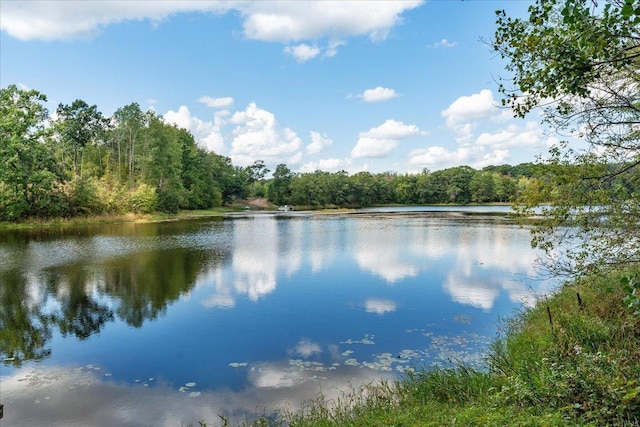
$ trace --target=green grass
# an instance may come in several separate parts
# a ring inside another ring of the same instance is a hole
[[[139,223],[167,221],[220,216],[240,210],[224,207],[219,207],[206,210],[184,210],[174,214],[157,213],[149,214],[107,214],[101,215],[81,216],[70,218],[54,218],[50,219],[34,218],[12,222],[0,222],[0,230],[9,230],[32,229],[56,227],[70,227],[93,224],[109,224],[135,222]]]
[[[483,371],[463,365],[415,372],[393,383],[386,382],[367,385],[336,400],[327,400],[321,396],[309,402],[298,412],[282,411],[275,417],[264,417],[241,424],[247,426],[327,427],[332,426],[513,426],[640,426],[640,315],[634,315],[622,302],[625,295],[620,279],[625,275],[621,272],[604,277],[592,277],[563,286],[555,295],[539,302],[536,307],[524,311],[504,323],[504,336],[493,343]]]

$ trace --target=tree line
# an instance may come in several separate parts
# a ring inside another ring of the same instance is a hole
[[[351,207],[390,204],[453,204],[513,202],[531,188],[535,187],[544,176],[544,166],[531,163],[525,163],[516,166],[504,165],[487,167],[477,170],[469,166],[458,166],[432,172],[426,169],[417,174],[400,174],[392,172],[373,174],[366,172],[361,172],[351,175],[344,171],[333,173],[322,171],[298,174],[294,173],[284,164],[277,166],[271,179],[265,182],[267,196],[272,203],[318,207],[328,206]]]
[[[147,213],[155,211],[174,213],[181,209],[198,209],[215,207],[239,197],[248,197],[252,182],[262,177],[264,165],[260,162],[245,168],[233,166],[229,158],[201,149],[188,131],[166,123],[153,111],[143,111],[136,102],[118,109],[111,117],[104,116],[95,105],[89,105],[81,99],[67,105],[61,103],[52,116],[45,106],[46,96],[35,90],[25,90],[11,85],[0,90],[0,220],[10,221],[36,217],[67,217],[92,214]]]
[[[174,213],[179,210],[208,209],[249,197],[266,197],[273,203],[314,207],[333,206],[367,206],[383,204],[407,204],[512,202],[545,173],[543,165],[530,164],[490,166],[480,170],[462,166],[431,172],[425,169],[420,174],[372,173],[362,172],[351,175],[344,171],[334,172],[293,173],[285,164],[278,165],[270,178],[266,178],[270,171],[261,159],[246,167],[234,166],[229,158],[200,148],[190,132],[166,123],[155,111],[143,111],[136,102],[116,110],[111,117],[104,116],[96,106],[79,99],[69,104],[60,104],[52,115],[45,106],[45,94],[11,85],[0,90],[0,220],[11,221],[31,218],[71,217],[80,215],[163,212]]]

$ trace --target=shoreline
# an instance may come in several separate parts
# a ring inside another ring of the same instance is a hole
[[[275,209],[255,209],[245,210],[235,207],[223,207],[206,210],[189,210],[181,211],[177,214],[165,214],[161,213],[145,214],[137,214],[133,213],[114,215],[81,216],[69,218],[35,219],[29,219],[13,222],[0,222],[0,232],[7,231],[42,229],[61,227],[71,227],[89,225],[133,223],[152,223],[233,216],[244,216],[260,214],[275,214],[280,216],[313,215],[367,215],[376,216],[392,214],[408,215],[413,214],[440,213],[455,212],[457,208],[469,208],[485,206],[512,206],[507,203],[494,203],[490,204],[467,204],[463,205],[445,204],[421,205],[383,205],[364,208],[327,208],[294,210],[287,212],[282,212]],[[430,207],[439,208],[434,210],[398,211],[394,212],[376,211],[367,211],[370,209],[401,208],[414,207],[426,208]],[[512,214],[500,212],[464,212],[468,215],[507,216],[511,218]]]

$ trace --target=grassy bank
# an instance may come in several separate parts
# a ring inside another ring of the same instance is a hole
[[[263,198],[253,198],[249,199],[237,199],[231,204],[216,208],[196,210],[182,210],[175,214],[170,214],[158,212],[147,214],[135,214],[135,213],[80,216],[68,218],[31,218],[19,221],[0,221],[0,231],[7,230],[32,229],[54,227],[71,227],[79,225],[127,223],[132,222],[142,223],[149,222],[172,221],[178,220],[222,216],[230,212],[244,211],[245,209],[256,210],[277,210],[277,206],[273,205]]]
[[[151,214],[134,214],[102,215],[82,216],[70,218],[36,219],[29,219],[21,221],[11,222],[0,222],[0,230],[8,230],[31,229],[55,227],[70,227],[82,225],[97,224],[109,224],[135,222],[140,223],[178,220],[185,219],[220,216],[230,212],[237,211],[238,209],[220,207],[207,210],[199,210],[181,211],[176,214],[155,213]]]
[[[525,311],[505,323],[503,338],[493,344],[485,370],[480,371],[463,366],[416,372],[396,382],[370,385],[337,401],[327,401],[320,398],[309,403],[298,413],[281,413],[279,419],[262,419],[247,425],[308,426],[436,426],[516,425],[521,426],[612,425],[627,426],[640,425],[640,315],[634,315],[622,302],[625,295],[620,281],[625,274],[619,273],[603,277],[586,279],[563,287],[555,296],[540,301],[536,307]]]

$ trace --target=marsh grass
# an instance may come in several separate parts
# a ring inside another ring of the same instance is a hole
[[[137,223],[146,223],[181,220],[210,217],[218,217],[239,210],[223,207],[204,210],[186,210],[180,211],[176,214],[157,213],[149,214],[137,214],[133,213],[121,214],[111,214],[84,216],[80,216],[69,218],[53,218],[49,219],[35,218],[11,222],[0,222],[0,231],[7,230],[32,230],[56,228],[71,228],[79,226],[98,224]]]
[[[640,317],[624,304],[625,292],[622,284],[626,271],[602,277],[590,277],[565,285],[555,294],[504,322],[504,335],[492,344],[485,366],[479,369],[460,364],[445,368],[421,369],[393,382],[370,384],[350,392],[333,401],[319,396],[295,412],[283,410],[275,417],[246,421],[245,426],[327,427],[332,426],[438,426],[460,425],[577,426],[640,426]]]

